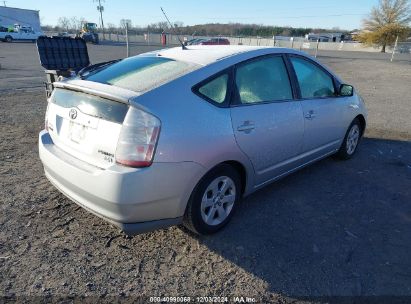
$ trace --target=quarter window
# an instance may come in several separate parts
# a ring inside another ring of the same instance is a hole
[[[300,58],[294,57],[290,57],[291,61],[293,65],[298,81],[301,93],[301,97],[309,99],[314,98],[318,98],[331,97],[335,96],[335,90],[333,81],[332,77],[318,66],[306,60]]]
[[[273,101],[279,101],[292,99],[292,91],[287,71],[283,59],[279,55],[274,57],[267,57],[242,64],[237,68],[235,80],[238,91],[238,95],[242,104],[246,104]]]
[[[227,94],[228,81],[229,77],[226,73],[215,78],[198,88],[198,92],[202,95],[215,102],[220,104],[224,102],[226,98]]]

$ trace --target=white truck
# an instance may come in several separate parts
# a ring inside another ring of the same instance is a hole
[[[39,11],[1,6],[0,7],[0,41],[4,41],[9,42],[20,40],[36,41],[37,37],[44,35],[41,29],[40,24]]]
[[[4,32],[0,32],[0,40],[6,42],[11,42],[21,40],[23,40],[35,42],[37,38],[44,35],[43,32],[36,32],[30,27],[17,27],[11,32],[12,31]]]

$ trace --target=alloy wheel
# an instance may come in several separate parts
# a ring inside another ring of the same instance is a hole
[[[348,154],[351,155],[354,153],[358,144],[360,136],[360,130],[357,124],[354,124],[351,129],[347,137],[346,145],[347,151]]]
[[[213,226],[221,224],[229,215],[233,208],[237,193],[234,181],[229,177],[225,176],[221,176],[213,180],[206,189],[203,195],[201,205],[201,215],[204,222],[209,225]]]

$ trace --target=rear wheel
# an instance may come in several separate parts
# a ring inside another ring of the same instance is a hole
[[[5,39],[6,42],[11,43],[13,40],[14,39],[10,36],[6,36]]]
[[[350,159],[355,153],[362,135],[362,127],[360,121],[356,118],[351,124],[349,128],[348,129],[341,147],[340,148],[336,155],[339,158],[345,160]]]
[[[216,232],[223,228],[230,220],[241,196],[241,182],[239,174],[234,168],[229,165],[223,164],[210,171],[199,183],[195,188],[189,200],[185,214],[183,223],[188,229],[198,234],[211,234]]]

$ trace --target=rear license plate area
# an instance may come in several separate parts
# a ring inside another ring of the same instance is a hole
[[[87,126],[70,121],[69,124],[69,129],[68,136],[70,140],[76,143],[80,143],[81,142],[85,139],[87,134],[88,128]]]

